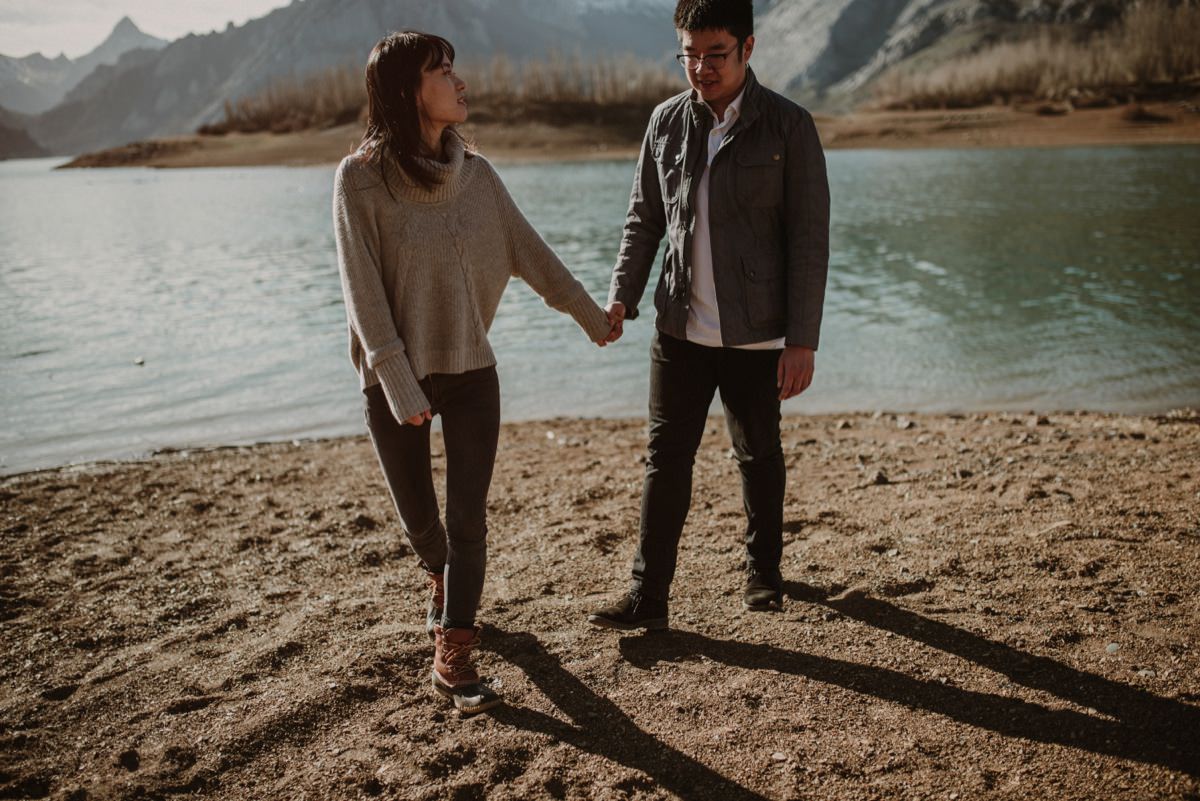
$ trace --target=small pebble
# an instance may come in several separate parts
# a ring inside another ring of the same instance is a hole
[[[1110,654],[1114,654],[1118,652],[1120,648],[1119,644],[1115,643],[1111,643],[1106,646],[1106,652]]]
[[[786,762],[788,758],[787,755],[781,752],[774,752],[772,755],[772,760],[776,762]]]

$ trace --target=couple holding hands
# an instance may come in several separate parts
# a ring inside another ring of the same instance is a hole
[[[481,712],[502,702],[473,666],[472,653],[481,639],[476,617],[484,581],[487,547],[486,503],[495,460],[500,422],[499,384],[487,334],[510,276],[519,276],[553,308],[570,315],[591,340],[602,346],[620,337],[625,321],[635,319],[663,235],[669,245],[653,297],[657,314],[651,350],[648,447],[638,543],[628,592],[587,617],[596,626],[625,630],[665,628],[680,535],[690,506],[692,467],[714,392],[719,390],[741,477],[746,517],[745,609],[778,610],[782,600],[781,558],[785,467],[780,442],[780,402],[805,390],[812,379],[827,274],[829,199],[823,151],[810,113],[760,85],[748,64],[754,45],[752,0],[679,0],[674,19],[690,90],[665,101],[653,111],[643,142],[606,309],[600,308],[523,216],[489,161],[471,149],[453,126],[467,120],[466,86],[454,72],[454,48],[441,37],[411,31],[391,34],[374,46],[367,65],[368,125],[362,144],[336,171],[333,221],[350,334],[350,353],[363,390],[368,430],[403,526],[431,586],[426,628],[435,643],[432,686],[465,713]],[[441,414],[447,471],[444,523],[432,481],[429,421]]]

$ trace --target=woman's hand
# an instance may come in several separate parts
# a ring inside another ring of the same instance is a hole
[[[408,425],[419,426],[432,419],[431,410],[427,409],[411,417],[405,419],[403,423]]]

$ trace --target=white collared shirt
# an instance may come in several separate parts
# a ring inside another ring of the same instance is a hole
[[[745,87],[727,107],[723,120],[718,120],[713,112],[714,125],[708,137],[707,165],[698,184],[692,245],[692,277],[686,333],[686,339],[697,344],[712,347],[723,347],[715,282],[710,233],[709,202],[709,179],[711,165],[726,135],[740,116],[740,111]],[[786,343],[783,337],[776,340],[737,346],[742,349],[782,349]]]

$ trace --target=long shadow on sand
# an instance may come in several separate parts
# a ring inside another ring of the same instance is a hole
[[[553,654],[532,634],[491,629],[484,639],[485,647],[522,669],[547,698],[573,721],[568,723],[528,708],[504,705],[493,713],[496,720],[525,730],[547,734],[560,741],[645,773],[659,785],[681,797],[719,801],[767,801],[764,797],[721,775],[706,765],[671,747],[638,727],[620,707],[595,692],[562,666],[561,660]]]
[[[773,646],[714,639],[698,634],[675,630],[650,636],[626,637],[620,641],[620,651],[631,664],[643,667],[704,656],[716,662],[747,669],[779,671],[830,684],[912,708],[933,712],[954,720],[1014,738],[1067,746],[1100,754],[1161,766],[1193,776],[1200,776],[1200,709],[1063,665],[1048,658],[1034,656],[870,597],[858,596],[830,601],[804,585],[789,585],[789,596],[817,601],[849,617],[951,653],[1007,676],[1015,682],[1097,710],[1117,720],[1103,719],[1072,710],[1051,710],[1037,703],[920,680],[894,670],[797,652]]]

